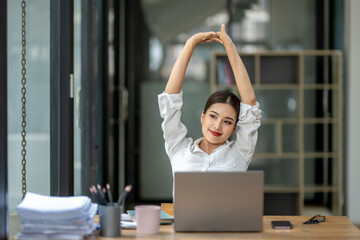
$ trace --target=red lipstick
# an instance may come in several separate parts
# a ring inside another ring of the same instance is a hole
[[[209,130],[212,135],[216,136],[220,136],[221,134],[222,133],[215,132],[211,130]]]

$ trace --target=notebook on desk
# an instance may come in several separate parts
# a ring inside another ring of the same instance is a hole
[[[174,208],[175,217],[174,222],[175,231],[198,232],[205,232],[210,231],[225,232],[229,231],[233,232],[246,231],[262,231],[264,187],[264,173],[261,171],[249,171],[247,172],[176,172],[174,177],[175,181]]]

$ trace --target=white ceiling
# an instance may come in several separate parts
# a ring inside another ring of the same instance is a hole
[[[174,40],[179,34],[188,30],[208,17],[220,11],[226,7],[226,0],[142,0],[142,6],[148,26],[154,35],[158,37],[162,43],[167,43]]]

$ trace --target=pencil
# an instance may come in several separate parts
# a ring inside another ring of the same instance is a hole
[[[93,191],[92,187],[89,187],[89,189],[91,193],[93,200],[98,203],[95,197],[95,195]]]
[[[98,201],[99,205],[106,205],[105,199],[101,198],[99,193],[98,192],[101,192],[101,188],[100,191],[98,191],[96,187],[93,185],[92,188],[95,194],[96,199],[97,197],[97,203]]]
[[[113,204],[113,200],[111,192],[110,185],[108,184],[106,184],[107,192],[109,200],[111,205]]]
[[[101,205],[101,203],[98,197],[96,187],[95,189],[94,185],[90,188],[93,195],[96,203],[100,205]]]
[[[105,197],[105,196],[102,189],[100,184],[97,184],[98,191],[99,195],[99,197],[103,202],[104,205],[108,204],[107,203]]]
[[[121,195],[117,202],[117,205],[121,205],[130,191],[131,191],[132,187],[132,185],[127,185],[125,188],[125,189]]]

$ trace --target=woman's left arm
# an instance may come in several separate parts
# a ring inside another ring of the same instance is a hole
[[[241,102],[252,106],[256,104],[256,97],[253,89],[246,69],[241,59],[233,42],[226,32],[224,24],[221,25],[221,31],[217,33],[224,46],[235,77],[236,84],[241,98]]]

